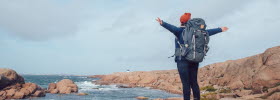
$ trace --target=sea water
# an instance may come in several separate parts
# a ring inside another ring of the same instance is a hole
[[[63,79],[70,79],[74,81],[78,86],[79,88],[79,92],[87,93],[88,95],[83,96],[79,96],[75,94],[51,94],[47,93],[45,97],[36,98],[32,98],[32,99],[37,100],[137,100],[136,97],[141,96],[147,97],[151,100],[152,99],[159,98],[180,97],[182,96],[180,95],[168,93],[164,91],[154,89],[144,88],[119,88],[115,85],[97,85],[91,82],[99,79],[97,78],[88,78],[84,76],[77,76],[57,75],[21,75],[25,78],[25,82],[30,82],[35,83],[42,87],[43,88],[47,88],[49,83],[55,83]]]

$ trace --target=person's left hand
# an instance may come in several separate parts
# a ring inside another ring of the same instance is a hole
[[[226,31],[230,28],[226,27],[221,27],[223,33],[224,32]]]
[[[155,20],[158,21],[161,26],[163,22],[162,21],[159,17]]]

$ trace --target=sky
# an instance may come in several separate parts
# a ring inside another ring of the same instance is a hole
[[[207,57],[200,65],[200,67],[214,63],[237,59],[258,54],[263,52],[268,48],[280,45],[279,34],[278,28],[280,24],[280,13],[277,13],[280,8],[280,0],[210,0],[134,0],[12,0],[0,0],[0,67],[13,69],[22,74],[66,74],[85,75],[108,74],[115,72],[122,72],[128,69],[132,71],[166,70],[177,68],[173,58],[167,58],[174,54],[174,35],[159,25],[154,19],[158,17],[167,22],[174,25],[179,26],[179,19],[182,14],[186,12],[192,13],[192,18],[205,18],[208,29],[226,26],[230,29],[226,32],[220,33],[210,37],[210,50]]]

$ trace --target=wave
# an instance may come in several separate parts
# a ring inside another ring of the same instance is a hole
[[[83,81],[81,82],[75,82],[78,86],[79,87],[79,91],[103,91],[112,90],[116,90],[119,88],[115,85],[97,85],[93,83],[90,81]]]
[[[82,91],[86,91],[91,90],[95,88],[98,88],[99,85],[94,84],[90,81],[85,81],[81,82],[75,82],[78,86],[81,92]]]

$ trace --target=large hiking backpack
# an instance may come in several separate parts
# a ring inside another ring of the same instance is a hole
[[[200,18],[193,18],[187,22],[185,26],[186,26],[182,34],[182,38],[184,42],[183,44],[179,43],[178,39],[177,40],[178,42],[177,42],[180,46],[180,57],[185,57],[186,60],[193,62],[202,62],[207,53],[209,49],[208,45],[209,41],[209,35],[206,30],[206,25],[204,20]]]

